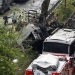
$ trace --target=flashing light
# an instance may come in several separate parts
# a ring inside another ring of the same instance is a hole
[[[60,73],[55,73],[57,72],[53,73],[51,74],[53,75],[60,75]]]
[[[33,71],[31,70],[26,70],[26,74],[24,75],[33,75]]]

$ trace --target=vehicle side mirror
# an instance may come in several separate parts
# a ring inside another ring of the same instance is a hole
[[[70,59],[71,61],[71,66],[74,67],[75,67],[75,57],[74,57]]]

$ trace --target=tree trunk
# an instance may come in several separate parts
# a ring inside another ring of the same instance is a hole
[[[41,7],[41,14],[45,15],[45,18],[48,14],[48,9],[50,2],[50,0],[44,0]]]
[[[45,21],[48,14],[48,9],[50,2],[50,0],[44,0],[41,7],[41,13],[39,18],[39,22],[43,23],[43,21]]]

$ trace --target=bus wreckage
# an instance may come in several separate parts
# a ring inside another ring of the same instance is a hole
[[[48,18],[49,15],[49,17],[53,15],[52,14],[52,11],[63,1],[61,0],[55,0],[53,1],[51,0],[50,3],[48,10],[49,12],[50,10],[51,14],[50,13],[47,17],[47,19],[42,21],[42,22],[41,24],[38,18],[40,14],[41,16],[41,12],[40,11],[42,10],[38,10],[37,6],[38,3],[40,3],[38,7],[40,8],[42,6],[39,6],[43,4],[39,1],[41,0],[37,1],[33,4],[33,9],[31,6],[31,10],[28,11],[28,21],[27,26],[24,27],[21,31],[20,37],[19,38],[17,42],[17,43],[25,49],[25,45],[26,43],[25,42],[27,39],[32,41],[31,42],[30,45],[34,48],[32,49],[36,49],[40,52],[38,53],[42,53],[41,50],[42,50],[42,46],[43,42],[45,39],[45,38],[49,36],[54,29],[57,28],[57,26],[54,28],[53,27],[49,27],[47,24]],[[33,21],[35,23],[30,23],[30,21]],[[38,11],[40,12],[38,16]]]

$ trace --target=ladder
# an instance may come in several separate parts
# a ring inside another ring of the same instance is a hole
[[[32,22],[36,20],[37,16],[37,11],[33,10],[29,10],[28,13],[28,22],[32,21]]]

